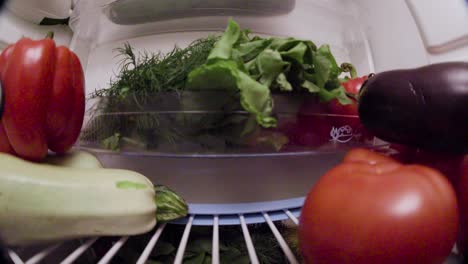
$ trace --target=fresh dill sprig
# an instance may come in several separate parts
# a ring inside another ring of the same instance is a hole
[[[91,97],[117,97],[124,98],[131,94],[135,94],[139,97],[159,92],[174,91],[180,91],[184,89],[187,77],[190,72],[201,65],[205,63],[208,56],[214,45],[219,38],[218,36],[211,36],[194,41],[186,48],[175,47],[168,53],[164,54],[160,52],[152,53],[146,51],[140,54],[136,54],[132,46],[128,43],[116,50],[121,58],[119,62],[119,73],[111,80],[109,88],[102,89],[95,92]]]
[[[194,41],[185,48],[175,47],[168,53],[157,52],[153,53],[146,51],[137,53],[128,42],[122,47],[115,49],[119,58],[118,73],[110,81],[109,87],[94,92],[90,99],[99,99],[93,108],[91,121],[82,133],[81,138],[84,142],[101,142],[101,145],[109,146],[109,142],[113,142],[112,149],[120,149],[120,140],[116,141],[116,134],[123,139],[129,138],[141,141],[149,148],[155,148],[160,142],[168,142],[172,144],[181,136],[174,121],[170,121],[171,117],[167,115],[162,117],[155,113],[147,113],[145,107],[152,97],[160,92],[180,92],[184,90],[188,74],[196,68],[205,63],[219,36],[208,36]],[[127,107],[139,112],[131,115],[121,113],[123,107]]]

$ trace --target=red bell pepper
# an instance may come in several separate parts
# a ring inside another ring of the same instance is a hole
[[[56,47],[55,42],[50,38],[35,41],[28,38],[23,38],[15,44],[8,47],[0,56],[0,78],[2,82],[4,103],[1,123],[4,129],[0,125],[0,151],[14,153],[23,158],[36,161],[43,159],[47,154],[48,149],[58,153],[64,153],[70,149],[77,139],[83,122],[85,105],[84,74],[78,57],[66,47]]]
[[[458,197],[460,212],[460,217],[461,219],[459,236],[457,244],[459,250],[464,256],[464,257],[468,259],[468,155],[466,155],[464,159],[463,164],[461,171],[461,177],[458,186]]]
[[[353,65],[349,63],[344,63],[340,66],[344,72],[349,72],[351,78],[347,78],[342,84],[348,97],[353,101],[349,104],[343,105],[336,99],[321,104],[317,98],[309,98],[305,99],[298,112],[297,117],[297,124],[293,126],[289,125],[287,133],[291,143],[303,146],[317,147],[330,142],[334,143],[338,142],[345,143],[353,139],[364,141],[374,138],[362,125],[358,116],[358,94],[361,87],[369,76],[357,77],[357,73]]]
[[[9,141],[3,124],[3,120],[0,117],[0,152],[14,154],[14,151]],[[0,80],[2,80],[4,75],[4,69],[13,49],[12,45],[8,47],[0,54]],[[2,112],[4,107],[4,99],[5,95],[4,94],[3,88],[4,87],[0,88],[2,94],[1,97],[0,112]]]
[[[342,83],[342,87],[343,86],[347,94],[353,102],[350,104],[344,105],[340,103],[337,99],[330,101],[328,105],[329,112],[333,114],[357,116],[359,111],[357,110],[358,104],[357,98],[359,91],[363,84],[368,78],[367,76],[358,77],[356,70],[352,64],[346,63],[342,63],[341,67],[344,71],[349,72],[351,78]]]

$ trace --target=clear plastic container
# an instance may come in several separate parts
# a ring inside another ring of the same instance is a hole
[[[331,115],[320,111],[320,106],[312,95],[274,95],[275,115],[278,120],[278,126],[274,128],[264,128],[251,121],[251,116],[240,107],[239,99],[224,92],[201,92],[163,93],[151,97],[119,99],[103,98],[95,102],[91,116],[82,133],[80,147],[94,152],[105,166],[135,170],[149,177],[153,182],[169,186],[182,195],[191,204],[230,204],[275,201],[303,197],[318,178],[330,168],[340,162],[346,151],[353,147],[378,147],[384,145],[375,142],[374,137],[365,131],[360,124],[357,116]]]
[[[165,184],[183,196],[191,205],[191,213],[243,213],[258,210],[248,204],[268,203],[268,210],[300,207],[307,192],[321,175],[338,163],[349,149],[355,147],[378,148],[385,146],[383,142],[376,140],[361,127],[356,116],[331,115],[308,93],[292,95],[285,93],[273,93],[274,115],[278,120],[277,128],[264,129],[253,122],[251,116],[240,107],[238,95],[219,92],[192,92],[167,92],[141,97],[131,97],[124,100],[108,97],[88,101],[88,113],[79,146],[95,153],[106,167],[131,169],[142,173],[156,183]],[[252,35],[290,37],[314,41],[317,45],[328,44],[338,63],[352,62],[362,76],[374,71],[372,55],[366,35],[360,26],[348,27],[350,23],[361,25],[353,3],[342,1],[299,0],[277,1],[172,1],[122,0],[109,3],[88,1],[80,1],[71,22],[75,34],[71,46],[79,55],[86,68],[86,82],[88,95],[107,86],[119,71],[119,58],[117,50],[127,43],[133,47],[136,54],[171,51],[175,45],[183,47],[199,38],[222,33],[231,17],[243,28],[252,29]],[[244,211],[230,211],[233,205],[240,205]]]

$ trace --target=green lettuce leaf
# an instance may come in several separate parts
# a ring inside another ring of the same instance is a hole
[[[292,91],[293,89],[292,85],[291,85],[287,79],[286,75],[284,73],[280,73],[276,79],[276,86],[282,91]]]
[[[255,41],[243,43],[239,45],[240,46],[236,49],[239,51],[240,55],[243,59],[246,62],[254,59],[271,44],[272,40],[270,39],[261,39]]]
[[[227,28],[224,33],[209,55],[206,63],[190,73],[187,82],[188,89],[197,90],[214,90],[219,89],[238,93],[242,108],[252,114],[260,125],[264,127],[276,126],[276,120],[273,116],[273,101],[270,90],[276,90],[287,92],[293,92],[299,89],[306,89],[309,93],[316,94],[323,101],[329,101],[336,98],[341,104],[347,104],[351,102],[347,96],[338,78],[343,71],[338,65],[328,45],[323,45],[318,48],[312,41],[292,38],[280,38],[276,37],[266,38],[255,36],[251,38],[249,30],[241,30],[238,24],[230,18]]]
[[[241,35],[241,31],[239,25],[231,19],[230,19],[226,30],[219,41],[215,45],[208,57],[208,61],[215,59],[229,59],[231,58],[233,46],[237,43]]]
[[[291,59],[301,64],[304,62],[304,57],[308,47],[307,46],[307,45],[302,42],[299,42],[299,43],[290,49],[280,52],[283,57]]]
[[[315,54],[314,62],[314,67],[317,74],[317,85],[321,88],[325,88],[325,84],[331,79],[335,79],[342,73],[342,69],[338,65],[333,55],[332,54],[328,45],[322,45]]]
[[[257,82],[251,78],[246,74],[242,72],[238,72],[237,85],[241,92],[241,104],[245,110],[255,115],[258,123],[264,127],[276,127],[276,119],[270,116],[272,114],[273,106],[273,101],[268,87]]]
[[[189,90],[232,90],[236,89],[237,77],[238,68],[236,62],[229,60],[219,60],[213,61],[212,59],[211,63],[208,63],[194,70],[189,74],[187,84]]]
[[[237,89],[240,91],[240,103],[245,110],[256,116],[256,119],[259,124],[265,127],[271,127],[276,125],[276,120],[269,115],[271,115],[273,106],[270,91],[268,87],[254,80],[247,74],[240,70],[235,62],[231,60],[217,60],[210,63],[206,64],[191,72],[188,77],[188,88],[193,90],[208,89],[232,90]]]
[[[311,93],[319,93],[320,95],[320,92],[322,89],[312,82],[307,80],[305,80],[301,85],[302,88],[306,89]]]
[[[318,93],[319,97],[322,102],[327,102],[331,100],[336,99],[342,104],[344,105],[352,103],[351,99],[347,96],[345,91],[343,87],[341,85],[340,87],[333,90],[320,89]]]
[[[257,56],[259,57],[255,60],[260,74],[260,78],[259,82],[269,87],[270,87],[277,78],[279,74],[283,73],[286,68],[291,64],[284,61],[280,53],[276,51],[270,49],[266,49]]]

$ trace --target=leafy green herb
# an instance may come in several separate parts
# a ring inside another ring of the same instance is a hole
[[[91,97],[101,97],[105,96],[114,97],[120,97],[124,98],[131,94],[144,95],[150,95],[159,92],[176,91],[180,91],[184,89],[188,73],[205,63],[208,56],[219,38],[215,36],[210,36],[195,41],[185,48],[180,48],[176,46],[172,51],[166,54],[145,52],[142,54],[135,54],[134,50],[128,42],[125,46],[116,50],[121,58],[120,65],[120,71],[116,79],[111,81],[109,88],[96,91]]]
[[[168,54],[143,52],[137,54],[129,43],[118,49],[121,60],[119,73],[107,89],[96,91],[92,96],[102,99],[96,110],[97,115],[89,129],[85,129],[82,138],[86,141],[100,142],[105,148],[116,151],[122,148],[139,149],[157,149],[161,151],[179,151],[178,146],[188,147],[191,151],[219,150],[225,152],[245,145],[246,137],[259,127],[268,128],[275,127],[277,123],[273,95],[278,93],[285,94],[314,94],[322,101],[327,101],[337,98],[342,105],[351,103],[342,85],[340,75],[349,72],[346,67],[339,67],[328,45],[316,46],[312,41],[292,38],[264,38],[252,35],[248,29],[242,30],[235,21],[229,20],[227,28],[221,36],[211,36],[197,40],[185,48],[176,47]],[[287,142],[280,137],[264,140],[277,150]],[[156,106],[166,104],[165,113],[160,113]],[[171,93],[178,96],[177,100],[167,99]],[[167,107],[166,100],[174,103],[171,107]]]
[[[104,148],[114,151],[119,151],[122,145],[139,148],[154,148],[159,145],[167,143],[173,145],[180,137],[180,133],[177,127],[173,125],[173,116],[166,115],[162,117],[156,113],[148,111],[147,106],[160,104],[161,98],[158,94],[166,92],[173,92],[178,93],[184,90],[188,73],[206,62],[207,57],[219,38],[218,36],[209,36],[195,41],[185,48],[176,47],[170,52],[166,54],[145,52],[137,54],[128,43],[116,50],[121,59],[119,71],[115,78],[111,80],[109,88],[96,91],[92,94],[90,99],[99,99],[91,111],[94,116],[89,124],[84,130],[80,139],[85,142],[100,142]],[[133,112],[133,115],[120,115],[119,113],[127,111]],[[159,100],[154,100],[155,96]]]
[[[119,150],[120,141],[121,135],[120,137],[120,133],[115,133],[114,135],[110,136],[102,141],[102,143],[103,147],[110,150],[117,151]]]
[[[212,89],[229,90],[240,90],[240,102],[243,108],[256,117],[257,122],[264,127],[276,127],[276,120],[273,116],[273,103],[271,92],[278,88],[282,91],[293,92],[295,87],[304,88],[307,92],[317,94],[322,101],[328,101],[336,98],[343,104],[351,103],[339,81],[338,77],[343,71],[338,65],[327,44],[317,48],[312,41],[304,41],[291,38],[272,38],[264,39],[257,36],[250,38],[248,32],[242,31],[237,23],[231,19],[223,35],[211,52],[205,64],[190,72],[187,85],[189,89],[196,90]]]
[[[265,127],[271,127],[276,125],[275,119],[270,117],[273,106],[269,87],[257,82],[246,73],[239,68],[239,63],[233,57],[233,50],[241,35],[240,27],[231,19],[225,33],[209,55],[207,63],[196,69],[189,74],[188,81],[188,88],[194,90],[214,89],[227,90],[240,90],[240,102],[244,109],[251,113],[256,115],[257,122]],[[239,57],[242,52],[238,52]]]

